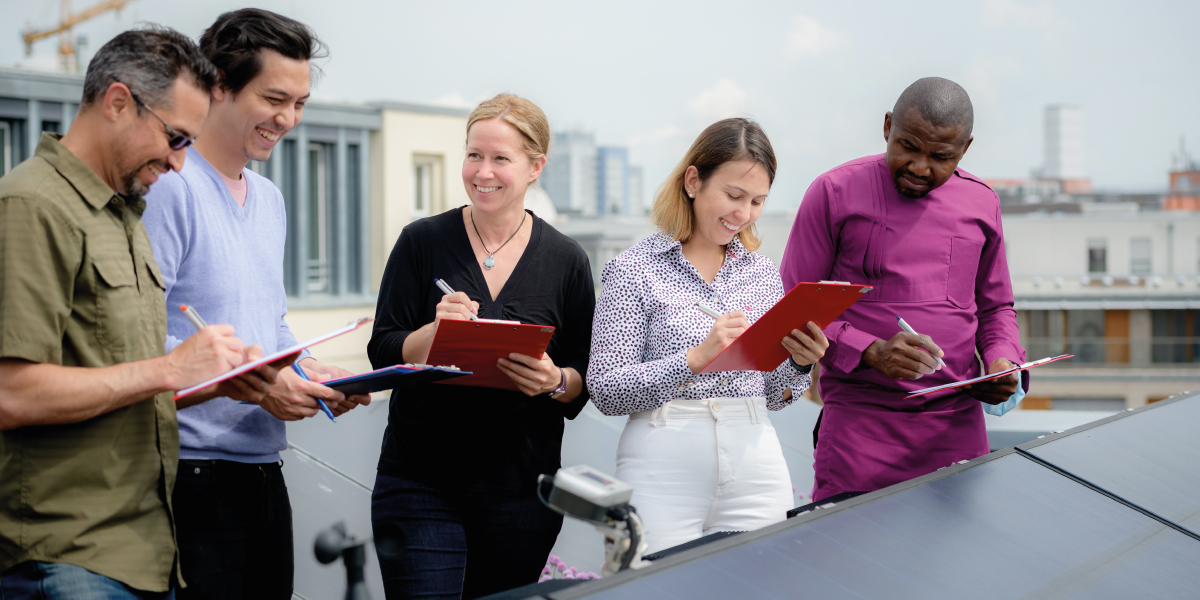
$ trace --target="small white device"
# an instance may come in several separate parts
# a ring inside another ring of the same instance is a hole
[[[647,547],[641,522],[634,508],[629,504],[634,488],[628,483],[621,481],[587,465],[578,465],[568,468],[560,468],[556,475],[539,475],[538,496],[549,508],[562,514],[589,522],[605,535],[606,559],[603,575],[608,576],[620,570],[642,567],[641,555]]]

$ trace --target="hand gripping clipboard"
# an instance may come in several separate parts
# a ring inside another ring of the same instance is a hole
[[[433,382],[471,375],[470,372],[461,371],[452,367],[439,367],[427,365],[409,365],[405,364],[382,368],[366,373],[325,381],[323,385],[349,395],[369,394],[378,391],[413,388]]]
[[[539,358],[545,353],[555,329],[551,326],[519,324],[515,322],[477,321],[443,319],[438,322],[427,363],[441,365],[451,365],[474,374],[438,382],[447,385],[456,385],[518,390],[515,384],[496,366],[499,358],[508,358],[509,353],[517,353]]]
[[[873,287],[837,282],[820,282],[816,283],[799,283],[714,359],[702,369],[702,373],[745,370],[773,371],[791,355],[781,342],[794,328],[807,332],[806,323],[810,320],[823,329]]]
[[[1065,354],[1041,359],[1024,363],[1002,371],[970,379],[931,387],[911,392],[903,399],[909,399],[940,391],[959,388],[967,385],[1000,378],[1010,374],[1032,369],[1050,363],[1075,357],[1070,354]]]
[[[277,352],[258,360],[243,364],[219,376],[197,385],[177,392],[173,399],[177,401],[181,398],[208,387],[214,384],[222,382],[292,354],[297,354],[304,349],[355,330],[365,324],[372,322],[375,318],[361,318],[341,328]]]

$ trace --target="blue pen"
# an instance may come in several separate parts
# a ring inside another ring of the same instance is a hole
[[[336,424],[336,418],[328,407],[321,398],[315,398],[323,412]],[[293,362],[291,366],[296,373],[302,378],[307,381],[311,381],[311,380],[297,362]]]

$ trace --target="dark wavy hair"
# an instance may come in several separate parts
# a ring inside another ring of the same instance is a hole
[[[201,50],[220,72],[220,84],[236,94],[262,72],[261,50],[269,49],[294,60],[310,61],[328,56],[327,48],[310,27],[291,18],[266,10],[254,8],[248,8],[223,13],[200,37],[199,44]],[[319,68],[313,67],[315,74],[320,74]]]

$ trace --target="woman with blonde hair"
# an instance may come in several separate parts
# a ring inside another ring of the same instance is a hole
[[[828,343],[819,327],[810,322],[781,340],[791,356],[770,373],[747,371],[700,373],[701,369],[784,295],[779,272],[771,260],[753,251],[761,244],[753,230],[774,180],[776,160],[769,141],[757,123],[747,119],[728,119],[713,124],[701,133],[659,192],[651,214],[658,231],[607,263],[602,274],[602,291],[596,307],[587,382],[594,403],[606,415],[630,415],[618,445],[617,478],[634,485],[633,503],[645,524],[650,553],[716,532],[753,530],[783,520],[794,505],[788,469],[767,411],[783,409],[809,387],[811,365],[821,358]],[[722,314],[716,320],[695,308],[698,302]]]
[[[372,501],[372,519],[378,534],[399,528],[406,544],[399,556],[379,557],[387,597],[474,598],[536,581],[562,526],[562,517],[542,505],[535,493],[537,475],[558,470],[565,418],[575,418],[588,399],[585,378],[595,294],[589,262],[583,248],[523,207],[526,192],[543,171],[551,137],[546,115],[529,100],[505,93],[480,104],[468,118],[462,180],[472,204],[413,222],[405,227],[391,254],[382,281],[368,354],[375,368],[427,361],[438,320],[477,317],[555,326],[547,352],[537,357],[513,354],[496,365],[521,391],[440,385],[393,392]],[[446,295],[434,284],[437,277],[457,291]]]

